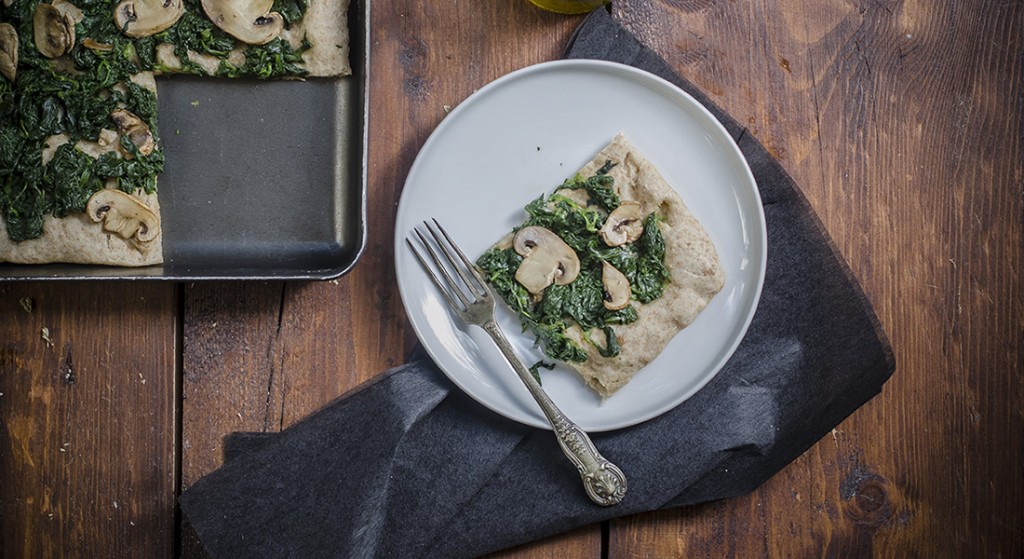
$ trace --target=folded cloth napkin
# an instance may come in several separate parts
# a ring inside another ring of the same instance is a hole
[[[868,302],[805,199],[784,170],[749,133],[614,21],[606,11],[600,9],[583,20],[564,56],[611,60],[640,67],[678,84],[712,111],[738,143],[756,178],[765,210],[769,250],[763,294],[749,331],[730,361],[701,391],[673,410],[638,426],[592,436],[603,454],[626,471],[630,489],[622,504],[604,509],[586,498],[575,469],[563,456],[550,432],[522,426],[488,411],[458,391],[428,359],[420,357],[394,369],[279,434],[254,441],[236,438],[230,448],[248,448],[184,492],[180,501],[185,516],[211,557],[472,557],[612,518],[748,493],[794,459],[880,390],[895,368],[891,349]]]

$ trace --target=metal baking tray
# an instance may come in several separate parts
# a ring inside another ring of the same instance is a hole
[[[166,170],[158,177],[163,233],[164,265],[136,268],[58,264],[34,265],[0,264],[0,280],[93,280],[104,279],[188,281],[214,279],[324,280],[340,277],[355,265],[366,245],[367,140],[370,0],[353,0],[349,12],[351,75],[343,78],[269,81],[178,76],[158,78],[159,134],[166,157]]]

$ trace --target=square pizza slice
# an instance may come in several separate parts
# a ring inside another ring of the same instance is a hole
[[[622,133],[618,135],[573,177],[567,180],[547,196],[541,196],[526,206],[527,219],[476,261],[500,296],[519,317],[527,331],[533,332],[547,357],[568,364],[600,396],[608,398],[657,357],[676,334],[691,323],[723,287],[725,276],[712,238],[661,174]]]

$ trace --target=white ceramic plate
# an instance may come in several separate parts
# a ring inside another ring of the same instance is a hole
[[[436,217],[472,260],[526,218],[523,206],[540,195],[547,194],[589,160],[621,130],[661,172],[708,231],[717,248],[726,273],[726,284],[692,325],[675,337],[657,359],[604,403],[566,366],[541,371],[544,389],[571,419],[592,432],[626,427],[650,419],[680,404],[707,383],[727,361],[744,335],[755,310],[763,282],[766,253],[765,223],[758,191],[745,159],[719,122],[689,95],[662,79],[632,67],[601,61],[568,60],[544,63],[513,72],[481,88],[449,113],[423,146],[411,168],[398,207],[395,246],[397,279],[409,321],[426,350],[451,380],[479,402],[497,412],[527,425],[548,428],[542,413],[484,331],[464,325],[452,314],[406,245],[405,238],[421,221]],[[531,335],[522,333],[518,320],[499,303],[499,322],[528,367],[542,357]]]

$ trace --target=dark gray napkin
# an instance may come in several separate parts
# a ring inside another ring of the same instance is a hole
[[[184,492],[180,501],[185,516],[212,557],[471,557],[612,518],[748,493],[794,459],[880,390],[895,368],[891,349],[866,299],[802,195],[786,172],[746,130],[616,23],[603,9],[585,18],[566,50],[565,57],[609,59],[643,68],[678,84],[709,108],[737,140],[757,180],[766,214],[769,252],[763,295],[746,337],[722,371],[694,397],[664,415],[634,427],[593,437],[601,452],[625,471],[630,483],[626,500],[611,509],[594,505],[586,498],[575,470],[562,455],[550,432],[525,427],[489,412],[457,390],[430,361],[420,356],[388,372],[278,435],[251,440],[235,436],[230,447],[237,456]]]

